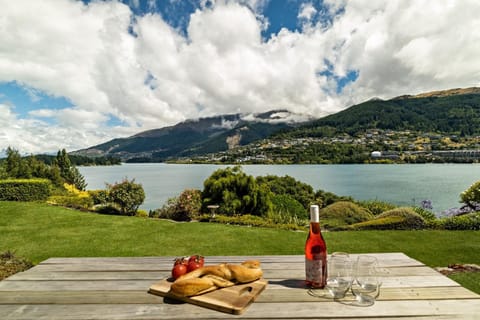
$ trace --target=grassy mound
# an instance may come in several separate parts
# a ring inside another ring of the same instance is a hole
[[[374,219],[367,221],[354,224],[351,227],[358,230],[366,230],[370,229],[383,230],[407,230],[422,229],[425,225],[425,220],[411,208],[400,207],[385,212],[379,215]]]
[[[374,216],[366,209],[352,202],[346,201],[338,201],[320,210],[320,217],[322,226],[328,229],[341,229],[346,226],[373,219]]]

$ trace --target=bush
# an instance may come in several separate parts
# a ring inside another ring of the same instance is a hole
[[[138,209],[135,215],[137,217],[147,218],[149,217],[149,213],[147,211],[143,210],[140,209],[139,211]]]
[[[358,204],[376,216],[383,213],[384,212],[396,208],[396,206],[390,203],[385,202],[376,200],[370,200],[366,201],[360,201],[356,203]]]
[[[150,216],[155,217],[157,217],[161,219],[172,219],[173,221],[174,212],[177,204],[178,198],[179,197],[173,197],[168,199],[166,203],[160,208],[155,210]]]
[[[91,198],[89,197],[86,198],[73,195],[69,195],[65,196],[50,196],[47,202],[51,204],[57,205],[70,208],[83,210],[87,210],[93,206],[93,202]]]
[[[85,191],[80,191],[74,186],[76,185],[64,183],[64,193],[61,195],[57,195],[49,197],[48,202],[53,204],[71,208],[87,210],[91,208],[94,204],[93,200],[91,197],[89,192]]]
[[[460,196],[462,202],[470,206],[474,207],[476,203],[480,203],[480,181],[478,181],[473,184],[466,190],[461,193]]]
[[[190,221],[200,214],[202,204],[201,199],[201,191],[194,189],[185,189],[180,195],[177,199],[174,209],[172,213],[172,219],[178,221]]]
[[[360,222],[366,221],[373,218],[372,214],[364,208],[352,202],[346,201],[338,201],[320,210],[320,222],[322,226],[328,229],[333,229],[344,226],[354,224]]]
[[[480,212],[477,212],[464,215],[445,218],[439,219],[439,223],[442,228],[448,230],[480,230]]]
[[[50,195],[52,185],[50,180],[44,179],[8,179],[0,181],[0,201],[39,201],[46,200]]]
[[[257,184],[266,184],[271,192],[272,192],[276,195],[283,195],[288,196],[295,200],[303,206],[304,212],[306,212],[311,204],[315,201],[315,194],[312,187],[305,183],[299,181],[294,178],[287,175],[282,177],[280,177],[273,175],[268,175],[266,176],[261,176],[256,178]]]
[[[151,216],[165,219],[169,219],[177,221],[190,221],[197,218],[200,214],[201,206],[202,205],[201,198],[201,191],[194,189],[185,189],[180,195],[180,196],[168,199],[167,203],[160,208],[149,214]]]
[[[431,211],[420,207],[413,207],[413,210],[422,217],[423,217],[425,221],[427,221],[436,220],[437,218],[435,214]]]
[[[309,217],[308,211],[304,207],[301,203],[291,196],[287,194],[276,194],[272,197],[273,209],[273,215],[284,215],[301,219],[308,219]]]
[[[88,192],[90,196],[92,199],[94,205],[104,205],[108,203],[109,201],[108,194],[107,190],[88,190]]]
[[[266,184],[258,184],[254,177],[243,172],[240,166],[236,166],[217,170],[208,178],[204,182],[204,188],[202,194],[202,211],[206,212],[209,205],[220,205],[217,211],[219,214],[228,215],[251,214],[260,216],[265,215],[273,209],[271,198],[271,192]]]
[[[100,205],[95,207],[95,212],[102,214],[111,215],[121,215],[122,213],[118,207],[114,205],[110,204],[105,204],[107,205]]]
[[[145,193],[143,188],[141,184],[137,184],[134,179],[130,181],[128,179],[124,179],[122,182],[113,184],[114,185],[108,185],[109,200],[119,207],[120,210],[123,215],[135,215],[135,214],[139,207],[145,200]]]
[[[425,220],[412,209],[404,207],[400,207],[385,212],[379,215],[372,220],[355,224],[350,227],[357,229],[363,230],[367,229],[390,230],[403,230],[420,229],[425,227]]]

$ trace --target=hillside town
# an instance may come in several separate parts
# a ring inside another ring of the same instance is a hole
[[[336,150],[337,154],[347,153],[348,159],[344,158],[340,163],[351,163],[390,162],[398,163],[409,162],[480,162],[480,136],[470,137],[462,137],[455,135],[444,135],[436,133],[421,133],[408,130],[402,131],[371,129],[361,134],[353,136],[346,133],[331,137],[318,137],[266,139],[243,146],[235,146],[226,151],[201,156],[177,159],[181,162],[221,163],[339,163],[334,159],[328,158],[328,152],[321,154],[321,150]],[[299,161],[298,155],[314,153],[316,148],[318,153],[307,161]]]

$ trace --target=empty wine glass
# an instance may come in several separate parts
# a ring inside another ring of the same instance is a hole
[[[370,306],[374,304],[376,299],[379,295],[381,283],[379,278],[378,261],[374,256],[362,255],[358,257],[355,268],[355,278],[352,284],[351,288],[356,300],[355,305],[360,306]]]
[[[353,264],[348,254],[346,253],[333,253],[329,259],[328,258],[327,267],[328,273],[326,287],[328,291],[330,296],[335,299],[339,299],[344,297],[346,293],[350,288],[353,278]]]

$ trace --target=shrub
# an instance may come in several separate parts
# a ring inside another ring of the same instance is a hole
[[[437,218],[435,214],[431,211],[420,207],[413,207],[412,209],[418,214],[422,217],[423,217],[425,221],[429,221],[434,220]]]
[[[292,177],[287,175],[282,177],[280,177],[273,175],[269,175],[265,176],[261,176],[256,178],[257,184],[266,184],[270,190],[272,192],[276,195],[283,195],[288,196],[295,200],[303,206],[304,212],[308,209],[310,204],[312,204],[315,200],[315,194],[312,187],[305,183],[299,181]]]
[[[142,209],[138,210],[137,211],[135,215],[137,217],[147,218],[149,217],[149,213],[145,210],[140,210]]]
[[[93,206],[93,202],[91,198],[84,198],[73,195],[68,195],[64,196],[50,196],[47,202],[51,204],[57,205],[70,208],[85,210],[87,210]]]
[[[444,229],[449,230],[480,230],[480,212],[473,213],[463,215],[451,217],[440,219],[440,224]]]
[[[273,214],[280,215],[284,215],[301,219],[308,219],[309,217],[308,211],[304,207],[301,203],[291,196],[287,194],[276,194],[272,197],[273,209]]]
[[[391,230],[395,229],[398,230],[402,230],[419,229],[424,228],[425,224],[425,220],[412,209],[404,207],[400,207],[385,212],[379,215],[372,220],[364,222],[359,223],[352,225],[352,228],[359,229],[368,229]]]
[[[155,210],[154,211],[151,215],[151,216],[156,217],[163,219],[173,219],[175,209],[177,204],[178,198],[179,197],[173,197],[168,199],[166,203],[160,208]]]
[[[63,195],[57,195],[49,197],[48,202],[53,204],[71,208],[80,209],[88,209],[92,207],[94,203],[91,197],[89,192],[85,191],[80,191],[74,186],[76,185],[64,183],[64,190],[67,192]]]
[[[109,200],[119,207],[120,210],[123,215],[135,215],[136,212],[145,199],[145,193],[143,188],[141,184],[135,183],[135,179],[129,181],[128,179],[124,179],[122,182],[113,184],[114,185],[108,185]]]
[[[34,201],[45,200],[49,197],[51,190],[51,182],[46,179],[8,179],[0,181],[0,201]]]
[[[478,181],[473,184],[466,190],[461,193],[460,196],[462,202],[468,205],[473,207],[476,203],[480,203],[480,181]]]
[[[352,202],[346,201],[338,201],[320,210],[320,222],[324,228],[330,229],[365,221],[373,218],[372,214],[364,208]]]
[[[167,203],[160,208],[149,214],[151,216],[165,219],[169,219],[177,221],[190,221],[196,218],[200,215],[201,205],[202,205],[201,198],[201,191],[194,189],[185,189],[180,195],[180,196],[168,199]]]
[[[105,204],[107,205],[100,205],[95,207],[95,212],[102,214],[111,215],[121,215],[122,213],[118,207],[114,205],[110,204]]]
[[[242,170],[240,166],[236,166],[217,170],[208,178],[204,182],[204,188],[202,194],[202,210],[206,212],[208,205],[219,205],[217,213],[227,215],[250,214],[261,216],[265,215],[273,209],[271,198],[271,192],[266,184],[258,184],[256,180],[253,176],[245,174]]]
[[[385,202],[376,200],[368,200],[366,201],[361,201],[357,202],[358,204],[376,216],[386,211],[396,208],[396,206],[390,203]]]
[[[92,199],[94,205],[103,205],[108,203],[109,201],[108,194],[107,190],[88,190],[88,192],[89,194]]]
[[[178,221],[190,221],[194,218],[200,214],[201,206],[202,205],[201,198],[201,191],[194,189],[185,189],[180,195],[177,199],[172,213],[171,219]]]

